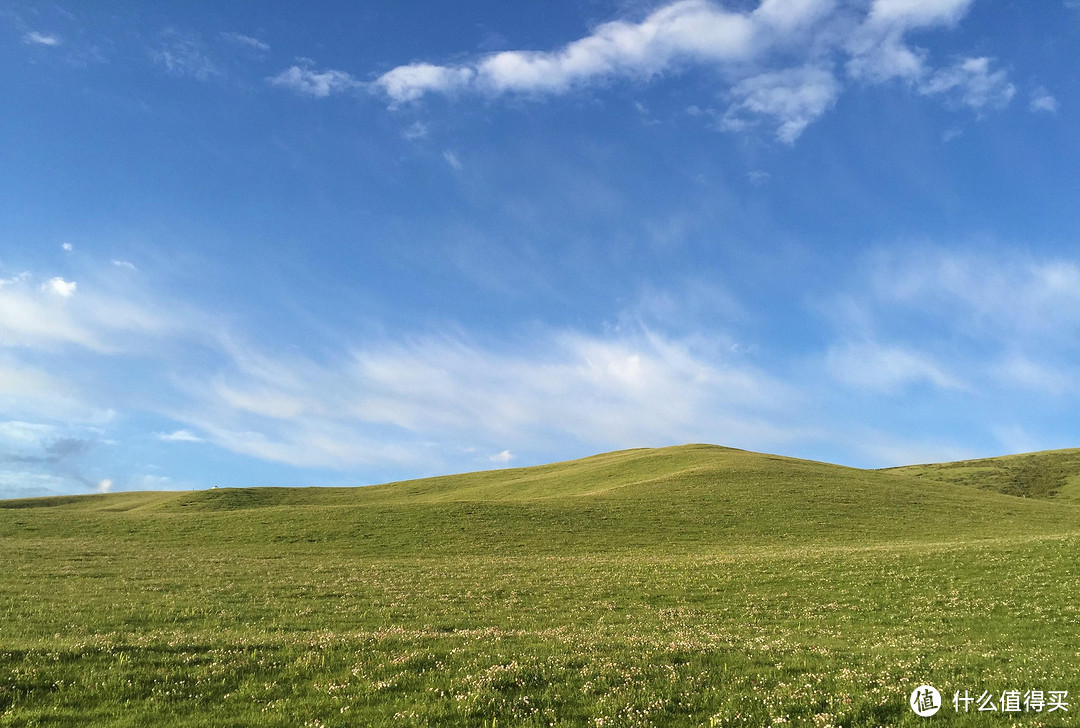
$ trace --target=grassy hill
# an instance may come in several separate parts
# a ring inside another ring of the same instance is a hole
[[[122,540],[206,538],[233,545],[277,543],[335,543],[354,552],[415,554],[437,545],[443,552],[568,552],[646,548],[743,548],[791,543],[864,545],[901,540],[931,540],[1069,531],[1077,524],[1077,510],[1043,502],[1027,502],[1002,494],[976,491],[942,477],[896,471],[870,471],[705,445],[629,450],[544,466],[464,474],[360,488],[222,488],[191,492],[127,493],[2,501],[0,511],[19,511],[24,525],[12,535],[46,531],[55,536],[92,527],[101,536]]]
[[[910,476],[927,481],[959,484],[1021,497],[1064,500],[1080,502],[1080,449],[1063,449],[991,458],[935,464],[906,466],[885,471]]]
[[[869,471],[704,445],[616,452],[571,462],[354,488],[219,489],[173,493],[127,493],[0,502],[0,725],[770,725],[919,725],[906,696],[924,681],[942,690],[1080,689],[1080,612],[1072,597],[1080,583],[1080,505],[1067,500],[1073,451],[882,471]],[[1059,712],[1025,716],[1025,725],[1059,725]],[[956,725],[980,725],[986,715],[956,715],[944,708]],[[1009,495],[1018,481],[1043,497]]]

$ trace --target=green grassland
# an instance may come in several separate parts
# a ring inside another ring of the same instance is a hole
[[[704,445],[618,452],[566,463],[349,489],[227,489],[0,501],[0,726],[699,726],[1070,725],[1080,710],[1080,503],[1068,495],[1080,470],[1080,451],[1065,451],[967,463],[869,471]],[[1032,690],[1070,690],[1069,713],[954,713],[952,694]],[[906,704],[912,688],[933,683],[949,702],[936,717],[919,719]]]
[[[894,473],[900,473],[931,481],[956,483],[1027,498],[1048,498],[1080,502],[1080,450],[1068,449],[1023,454],[994,458],[925,465],[918,465],[889,469]]]

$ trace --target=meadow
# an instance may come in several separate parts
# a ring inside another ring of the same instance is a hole
[[[968,463],[868,471],[703,445],[612,453],[572,462],[351,489],[272,488],[116,494],[0,502],[0,726],[744,726],[1071,725],[1080,709],[1080,503],[1073,494],[1080,454],[1067,451]],[[1002,692],[1068,691],[1068,710],[1002,712]],[[938,687],[946,703],[935,717],[921,719],[907,706],[910,692],[924,682]],[[993,695],[996,712],[954,711],[954,692]]]

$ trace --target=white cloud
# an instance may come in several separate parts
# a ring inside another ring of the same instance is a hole
[[[929,64],[929,51],[908,45],[909,32],[952,27],[967,13],[972,0],[875,0],[869,4],[810,0],[764,0],[752,11],[731,10],[709,0],[679,0],[659,8],[640,21],[616,20],[596,26],[589,35],[555,50],[509,50],[482,56],[463,64],[443,65],[420,61],[396,67],[380,76],[370,87],[389,99],[391,107],[419,100],[427,94],[561,94],[622,79],[645,81],[694,65],[714,68],[718,85],[726,88],[733,101],[718,123],[719,128],[736,132],[752,127],[755,116],[775,119],[778,139],[791,144],[807,126],[831,108],[844,88],[831,69],[841,63],[851,78],[866,83],[882,83],[899,77],[924,94],[939,95],[958,105],[978,109],[1002,107],[1016,91],[1003,71],[991,71],[988,58],[967,58],[936,72]]]
[[[1024,341],[1058,339],[1080,332],[1080,262],[1060,259],[1037,259],[1019,254],[983,255],[928,248],[916,248],[900,253],[879,255],[872,265],[870,279],[874,294],[881,302],[934,313],[934,317],[953,322],[968,336],[988,336],[1005,341],[1021,337]]]
[[[851,343],[831,348],[827,355],[827,366],[830,373],[837,380],[852,387],[888,393],[897,392],[912,384],[927,383],[941,389],[965,389],[966,385],[948,373],[930,357],[899,345],[882,345],[874,343]]]
[[[1029,106],[1029,110],[1033,112],[1046,112],[1053,113],[1057,111],[1058,107],[1058,100],[1048,92],[1045,88],[1040,86],[1033,90],[1031,96]]]
[[[1016,87],[1007,80],[1007,74],[1002,70],[990,71],[991,59],[985,57],[961,59],[951,66],[937,71],[919,86],[919,92],[926,95],[943,95],[953,103],[977,110],[985,108],[1001,108],[1007,105],[1015,94]]]
[[[1067,260],[1041,259],[1015,253],[962,252],[912,246],[873,253],[853,289],[836,301],[832,309],[843,338],[828,350],[824,360],[833,379],[854,387],[892,393],[921,382],[942,389],[980,393],[981,397],[997,397],[1003,412],[1031,392],[1059,398],[1080,392],[1072,367],[1080,338],[1080,263]],[[949,353],[932,356],[929,351]]]
[[[453,168],[456,170],[461,170],[463,166],[456,153],[451,150],[444,150],[443,155],[444,160]]]
[[[226,414],[218,413],[211,419],[201,419],[201,426],[207,433],[212,443],[229,451],[266,461],[301,467],[334,468],[344,470],[364,466],[384,466],[388,464],[419,470],[439,462],[439,458],[431,446],[404,438],[396,440],[365,435],[362,429],[352,425],[307,419],[259,423],[260,430],[232,427],[226,424],[229,418]]]
[[[271,49],[268,44],[254,37],[234,32],[224,32],[220,34],[222,38],[238,45],[260,52],[267,52]]]
[[[731,94],[736,100],[729,108],[720,122],[722,127],[738,130],[746,127],[748,114],[771,117],[777,124],[776,138],[785,143],[792,144],[809,124],[827,111],[835,102],[841,90],[840,85],[831,72],[821,68],[807,67],[757,75],[741,81],[732,88]]]
[[[504,51],[485,58],[476,65],[476,82],[481,88],[499,92],[562,92],[579,83],[618,76],[638,75],[647,77],[662,72],[678,59],[712,62],[748,59],[754,49],[755,24],[746,14],[732,13],[710,3],[688,0],[669,5],[656,11],[640,24],[616,21],[601,25],[589,36],[554,52]]]
[[[414,101],[428,92],[434,91],[448,93],[464,88],[475,76],[475,70],[467,68],[452,69],[425,63],[417,63],[395,68],[383,75],[375,82],[376,86],[384,90],[394,102]]]
[[[855,79],[871,83],[883,83],[897,78],[909,81],[916,80],[925,73],[927,52],[911,47],[902,41],[902,33],[895,32],[873,40],[864,48],[856,46],[855,51],[846,64],[847,71]]]
[[[73,319],[75,315],[70,308],[55,305],[64,297],[60,295],[39,296],[34,295],[24,287],[13,290],[7,288],[0,290],[0,345],[15,346],[33,346],[39,344],[60,342],[75,343],[93,348],[97,345],[93,332]],[[41,288],[43,292],[50,290],[47,284]]]
[[[508,450],[504,450],[494,455],[493,455],[488,458],[490,462],[501,463],[508,463],[514,459],[515,455]]]
[[[4,404],[0,410],[0,417],[25,418],[43,418],[69,422],[97,420],[100,414],[80,401],[69,382],[61,379],[37,366],[19,362],[16,356],[5,354],[0,349],[0,400]]]
[[[42,33],[35,31],[30,31],[23,35],[23,42],[27,44],[32,44],[53,47],[61,45],[62,41],[57,35]]]
[[[333,94],[355,89],[364,86],[345,71],[329,70],[320,72],[314,71],[305,66],[295,65],[275,76],[268,78],[267,82],[272,85],[288,89],[300,94],[312,96],[318,98],[324,98]]]
[[[223,71],[210,56],[205,44],[197,35],[191,35],[169,30],[163,33],[163,40],[159,46],[149,51],[151,59],[166,70],[168,74],[177,77],[189,77],[204,81],[224,75]]]
[[[99,481],[97,485],[96,492],[101,493],[107,493],[111,491],[113,487],[114,483],[111,479],[106,478]]]
[[[204,442],[204,438],[202,438],[185,429],[180,429],[169,433],[157,433],[156,438],[161,441],[170,442],[182,442],[199,443]]]
[[[790,0],[766,2],[753,14],[731,12],[704,0],[681,0],[658,9],[639,23],[618,20],[599,25],[590,35],[554,51],[504,51],[481,58],[473,64],[450,67],[421,62],[398,67],[378,78],[374,85],[397,103],[417,100],[427,93],[451,93],[465,89],[489,93],[563,93],[574,87],[620,77],[651,77],[679,63],[717,63],[749,60],[758,49],[759,37],[776,28],[789,29],[817,15],[822,4]]]
[[[48,291],[64,298],[69,298],[75,293],[77,286],[76,282],[72,281],[67,281],[60,277],[54,277],[42,286],[42,290]]]
[[[847,70],[852,77],[866,82],[881,83],[897,78],[914,82],[923,77],[927,70],[927,51],[907,45],[905,37],[910,31],[935,27],[948,27],[955,24],[965,15],[973,0],[874,0],[866,17],[855,29],[846,34],[843,44],[850,57],[847,63]]]
[[[709,440],[757,448],[807,435],[781,415],[795,394],[752,364],[746,356],[696,332],[685,339],[623,323],[616,333],[602,335],[570,330],[533,330],[516,342],[484,345],[453,334],[357,342],[319,360],[277,352],[269,355],[226,334],[208,316],[140,289],[108,265],[80,280],[77,297],[68,300],[31,275],[17,276],[0,287],[0,416],[5,422],[87,421],[104,407],[171,418],[179,429],[153,434],[163,442],[205,442],[243,455],[300,466],[347,469],[393,465],[414,472],[443,470],[445,461],[471,447],[497,454],[512,442],[535,453]],[[92,490],[104,475],[93,471],[78,487]],[[119,490],[130,484],[130,477],[109,474]],[[111,380],[130,374],[132,387]],[[123,281],[110,292],[109,280]]]
[[[427,137],[429,132],[427,125],[419,121],[416,121],[405,129],[402,133],[403,138],[410,141],[422,139]]]
[[[136,271],[137,267],[131,262],[126,260],[115,259],[111,261],[114,266],[121,268],[127,269],[132,271]]]
[[[62,249],[66,252],[72,252],[73,250],[73,246],[70,242],[66,242],[61,245]]]
[[[439,471],[445,458],[473,446],[498,454],[509,441],[527,443],[532,453],[569,447],[594,449],[711,440],[754,448],[807,435],[778,415],[795,397],[790,390],[755,367],[734,347],[714,345],[721,337],[677,338],[624,322],[617,334],[597,335],[568,330],[533,332],[512,347],[484,346],[456,336],[430,336],[412,340],[357,342],[336,358],[317,362],[300,356],[267,355],[222,333],[207,333],[207,319],[154,299],[134,296],[127,281],[116,296],[100,290],[102,277],[89,274],[92,282],[78,288],[79,306],[43,288],[32,276],[18,277],[0,287],[0,384],[6,420],[33,422],[35,417],[87,419],[95,412],[90,403],[81,403],[72,383],[26,364],[29,359],[56,365],[55,371],[72,373],[96,396],[111,387],[93,387],[93,374],[138,362],[143,384],[114,405],[174,418],[180,429],[154,434],[162,442],[207,442],[243,455],[291,465],[345,469],[385,465]],[[105,354],[113,361],[105,369],[79,357]],[[197,346],[202,353],[186,363],[172,356]],[[126,488],[130,479],[118,478],[118,487]]]
[[[0,422],[0,439],[11,445],[37,448],[42,446],[46,440],[52,437],[57,430],[53,425],[12,420],[14,421]]]
[[[883,25],[899,25],[905,28],[916,28],[955,23],[966,13],[973,0],[873,0],[868,22]]]
[[[1072,376],[1046,364],[1038,362],[1019,352],[1013,352],[994,367],[994,374],[1004,385],[1040,392],[1054,396],[1060,396],[1076,389],[1076,383]]]
[[[588,336],[573,332],[550,332],[514,355],[452,338],[431,338],[407,343],[368,344],[335,365],[319,364],[303,359],[276,359],[239,346],[232,349],[235,372],[220,375],[209,389],[193,383],[189,390],[200,402],[193,415],[171,414],[206,433],[210,441],[236,452],[290,464],[344,468],[393,462],[429,462],[438,454],[479,444],[491,447],[511,436],[540,448],[568,443],[599,448],[713,439],[749,445],[793,438],[795,428],[772,426],[770,414],[785,406],[793,395],[788,389],[732,354],[723,359],[697,352],[691,344],[646,331],[613,338]]]
[[[38,286],[32,286],[30,275],[7,280],[0,288],[0,346],[14,346],[38,348],[62,344],[72,344],[101,352],[116,350],[124,334],[147,334],[164,330],[168,319],[154,310],[156,305],[145,302],[135,303],[123,297],[111,296],[95,291],[80,292],[78,306],[70,305],[77,285],[57,276]]]
[[[28,272],[23,272],[6,279],[0,277],[0,288],[2,288],[9,285],[22,283],[28,280],[32,275]]]
[[[214,386],[215,393],[228,407],[265,417],[279,419],[294,418],[306,413],[321,413],[325,410],[321,404],[314,404],[306,397],[284,393],[280,389],[269,386],[259,388],[231,386],[218,382]]]

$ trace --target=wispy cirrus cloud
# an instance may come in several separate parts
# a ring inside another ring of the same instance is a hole
[[[76,388],[62,376],[47,371],[42,364],[25,361],[15,352],[0,351],[0,397],[3,401],[3,406],[0,410],[0,417],[17,418],[42,418],[73,422],[94,421],[104,419],[102,410],[82,401]]]
[[[924,383],[940,389],[965,389],[966,385],[930,356],[902,345],[892,344],[885,345],[874,342],[860,342],[835,346],[828,351],[826,359],[829,371],[840,382],[857,388],[890,393],[895,393],[909,386]]]
[[[460,332],[354,339],[318,358],[272,350],[227,329],[210,334],[162,301],[79,286],[69,299],[43,288],[35,275],[16,276],[0,286],[0,389],[5,393],[0,434],[28,474],[56,475],[61,464],[82,462],[92,450],[49,451],[60,440],[104,441],[95,428],[80,430],[70,424],[114,403],[101,399],[109,388],[76,385],[71,372],[96,371],[93,361],[108,357],[117,367],[138,361],[146,395],[125,395],[122,418],[141,411],[172,424],[143,438],[164,445],[198,444],[273,463],[352,472],[368,469],[418,473],[544,457],[542,453],[591,452],[622,447],[708,441],[762,450],[783,450],[802,443],[849,437],[812,413],[815,390],[848,391],[885,398],[933,390],[958,399],[1011,391],[1060,396],[1076,391],[1066,368],[1031,343],[1044,340],[1043,319],[1058,310],[1056,325],[1080,332],[1080,273],[1075,263],[925,250],[919,255],[902,255],[895,250],[868,257],[846,294],[866,311],[866,325],[838,334],[818,353],[820,365],[797,377],[764,368],[749,348],[733,345],[726,334],[692,326],[684,332],[631,314],[605,333],[538,327],[510,341],[479,342]],[[66,482],[91,491],[108,478],[115,488],[134,487],[137,477],[71,467]],[[941,332],[922,326],[916,339],[892,321],[918,322],[921,316],[945,318],[950,328]],[[883,435],[866,457],[879,457],[903,439]],[[56,430],[64,406],[82,412]],[[171,354],[200,346],[198,356],[176,359]],[[974,343],[957,348],[954,340],[961,329]],[[147,318],[129,318],[131,310],[141,310]]]
[[[454,169],[459,171],[463,169],[463,165],[457,154],[452,150],[444,150],[443,157],[447,164]]]
[[[1077,392],[1077,381],[1075,376],[1066,369],[1038,361],[1031,356],[1015,350],[1005,355],[993,368],[994,375],[1006,386],[1047,394],[1055,397]]]
[[[934,69],[928,52],[909,43],[912,32],[953,28],[968,11],[972,0],[873,0],[869,3],[837,0],[763,0],[753,11],[733,10],[710,0],[679,0],[660,7],[640,20],[619,19],[598,25],[588,35],[554,50],[507,50],[486,54],[467,62],[445,65],[425,60],[399,65],[366,84],[343,70],[314,71],[309,65],[295,65],[268,79],[271,84],[319,98],[364,88],[384,97],[392,107],[417,102],[429,95],[560,95],[617,82],[643,83],[696,66],[711,68],[727,107],[709,113],[724,131],[745,131],[763,121],[771,123],[780,142],[793,143],[805,129],[833,106],[848,82],[879,85],[899,78],[922,95],[943,97],[956,106],[978,110],[1004,107],[1016,90],[989,57],[962,58],[948,67]]]
[[[774,425],[770,414],[783,407],[794,392],[743,360],[719,361],[694,350],[691,344],[646,330],[615,337],[597,337],[570,331],[550,331],[521,353],[481,346],[456,337],[427,337],[407,343],[382,342],[364,344],[332,366],[301,359],[273,358],[246,347],[233,348],[233,370],[215,377],[210,389],[189,389],[202,401],[190,423],[208,433],[214,442],[233,451],[295,465],[317,465],[343,468],[400,461],[427,461],[446,450],[493,449],[506,442],[517,442],[534,451],[570,442],[610,448],[711,436],[729,443],[799,438],[794,429]]]
[[[883,304],[902,306],[950,321],[967,336],[994,338],[998,340],[1021,339],[1028,342],[1054,340],[1065,343],[1072,339],[1064,334],[1080,330],[1080,262],[1066,258],[1046,259],[1018,253],[974,253],[922,247],[914,254],[883,253],[876,255],[868,273],[874,297]]]
[[[76,282],[55,276],[36,286],[32,275],[25,274],[6,281],[0,287],[0,346],[11,347],[44,348],[66,345],[74,345],[102,352],[115,351],[133,342],[134,337],[163,331],[167,324],[167,317],[145,305],[97,291],[81,292]]]
[[[47,424],[13,420],[0,423],[0,441],[7,447],[41,447],[43,443],[54,435],[56,428]]]
[[[149,54],[152,61],[164,69],[169,75],[180,78],[187,77],[202,81],[224,76],[224,70],[212,57],[206,43],[197,35],[169,29],[164,32],[158,45],[150,49]]]
[[[825,357],[826,369],[834,379],[848,387],[896,395],[920,384],[953,392],[978,392],[1008,399],[1010,392],[1024,391],[1058,397],[1077,391],[1070,370],[1080,329],[1080,261],[1040,258],[1017,253],[960,251],[923,246],[880,250],[869,256],[858,278],[833,304],[840,339],[831,345]]]
[[[66,297],[31,273],[7,279],[0,288],[0,392],[20,392],[16,397],[5,396],[0,418],[44,425],[71,412],[71,422],[90,421],[102,408],[117,407],[120,419],[147,415],[173,424],[151,435],[157,443],[204,443],[241,455],[294,466],[345,470],[394,467],[420,473],[459,466],[464,452],[478,468],[525,453],[557,452],[562,447],[597,449],[708,439],[752,447],[807,437],[807,431],[783,422],[779,413],[798,395],[733,347],[704,346],[700,331],[689,337],[625,321],[616,333],[596,334],[570,329],[533,330],[515,341],[481,344],[460,333],[353,340],[320,360],[268,351],[237,332],[215,328],[182,302],[168,302],[107,261]],[[140,387],[119,389],[95,378],[135,367]],[[131,480],[103,472],[86,481],[110,478],[121,488]],[[109,274],[116,285],[107,288],[98,281]],[[495,461],[480,453],[500,453]]]
[[[247,49],[261,53],[265,53],[270,51],[270,45],[260,39],[247,35],[235,32],[222,32],[220,35],[224,40]]]

